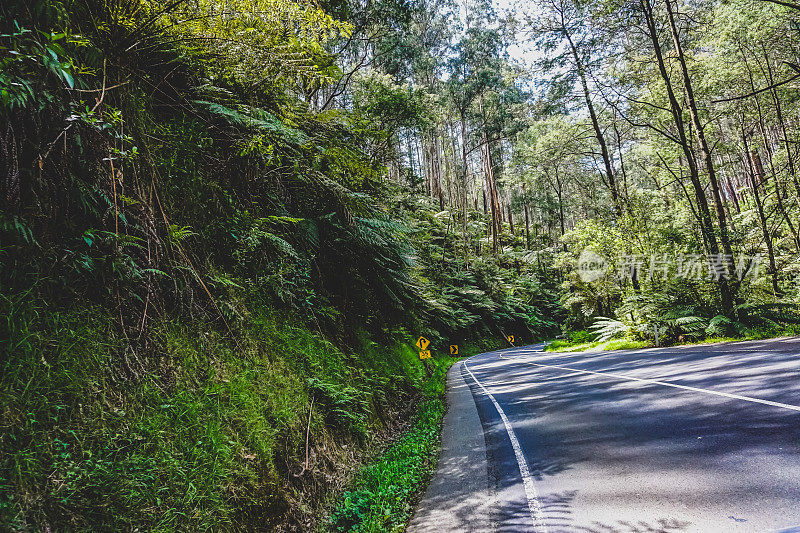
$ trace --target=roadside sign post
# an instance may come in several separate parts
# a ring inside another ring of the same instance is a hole
[[[509,335],[506,337],[509,343],[513,345],[514,343],[515,338],[514,335]]]
[[[431,358],[431,352],[428,348],[430,344],[429,340],[423,336],[420,336],[416,341],[415,345],[419,350],[419,357],[423,362],[427,375],[430,376],[431,374],[431,370],[426,360]]]
[[[458,345],[450,345],[450,355],[457,355],[459,354],[459,350]]]

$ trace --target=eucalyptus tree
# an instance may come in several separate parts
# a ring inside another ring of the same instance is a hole
[[[591,19],[591,3],[583,3],[577,0],[537,0],[525,15],[526,30],[545,57],[539,61],[540,67],[551,76],[549,81],[554,87],[561,86],[562,97],[569,97],[575,84],[579,84],[582,101],[589,116],[596,140],[602,165],[601,175],[603,183],[611,193],[613,211],[616,217],[622,213],[616,174],[605,127],[601,122],[596,106],[597,92],[590,85],[591,80],[597,73],[592,71],[598,67],[603,53],[607,53],[609,45],[593,27]]]
[[[501,73],[505,48],[502,31],[496,27],[490,26],[496,21],[490,5],[482,4],[475,7],[482,9],[484,16],[475,21],[475,12],[468,17],[468,27],[453,48],[454,53],[447,64],[449,76],[446,87],[449,97],[457,111],[460,128],[460,143],[461,153],[460,172],[463,184],[463,217],[462,232],[466,240],[467,179],[468,157],[477,148],[482,151],[487,195],[491,212],[492,244],[493,252],[497,251],[500,226],[500,208],[491,159],[491,140],[488,136],[485,126],[485,113],[484,106],[485,94],[490,88],[499,86],[502,82]],[[480,123],[474,125],[472,133],[468,129],[469,118],[478,118]],[[477,131],[478,138],[470,141],[470,136],[474,136]]]
[[[722,250],[726,259],[726,274],[717,278],[719,297],[726,315],[733,315],[734,296],[729,279],[734,271],[733,254],[724,202],[717,178],[711,151],[705,132],[708,112],[705,107],[701,110],[694,89],[695,81],[689,71],[684,42],[692,28],[679,28],[672,0],[632,0],[617,3],[609,2],[604,5],[604,16],[615,28],[623,28],[623,37],[617,40],[622,52],[614,63],[620,85],[618,92],[625,99],[625,105],[617,108],[623,118],[632,125],[657,135],[680,149],[679,169],[675,173],[662,156],[662,162],[674,176],[674,181],[686,195],[698,224],[706,252],[710,256],[719,257]],[[711,189],[714,211],[719,229],[715,225],[702,176],[703,169]],[[685,165],[693,195],[688,194],[683,183],[684,177],[682,169]]]
[[[558,234],[551,237],[554,244],[567,233],[568,218],[575,220],[595,216],[591,204],[599,198],[591,193],[593,178],[592,166],[585,156],[586,146],[593,139],[591,126],[564,115],[555,115],[539,120],[517,136],[515,150],[515,167],[517,175],[507,177],[508,182],[522,185],[535,196],[554,198],[553,202],[539,204],[544,219],[548,218],[549,206],[555,207]]]
[[[311,95],[317,109],[325,109],[348,104],[352,82],[357,75],[373,69],[402,77],[408,73],[414,56],[419,49],[409,45],[407,37],[411,32],[414,15],[424,7],[420,2],[400,0],[328,0],[321,2],[322,9],[335,19],[348,21],[351,30],[325,47],[337,60],[333,67],[339,71],[331,83],[314,87],[320,91]]]
[[[800,230],[797,226],[798,180],[795,161],[797,154],[792,137],[797,134],[786,119],[786,111],[795,111],[799,96],[792,86],[800,75],[792,66],[796,56],[795,41],[791,26],[794,11],[765,3],[744,10],[740,4],[716,5],[712,24],[700,45],[715,52],[702,65],[709,90],[713,92],[717,111],[725,117],[719,128],[722,135],[741,141],[727,149],[741,161],[759,160],[755,167],[765,170],[763,187],[774,203],[775,209],[793,242],[795,252],[800,251]],[[746,174],[751,170],[748,165],[742,165]],[[750,139],[746,150],[742,145]]]

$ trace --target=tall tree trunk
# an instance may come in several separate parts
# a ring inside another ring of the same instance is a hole
[[[669,74],[664,61],[652,6],[649,0],[639,0],[648,29],[649,36],[653,45],[659,72],[664,83],[670,105],[670,109],[678,136],[678,140],[684,154],[688,167],[690,179],[694,190],[697,207],[697,216],[703,238],[709,253],[715,255],[719,255],[719,247],[705,192],[699,177],[697,166],[692,149],[687,137],[682,115],[683,111],[675,95]],[[721,276],[717,281],[722,305],[726,316],[733,313],[733,298],[726,278]],[[671,14],[671,9],[667,9]]]
[[[576,66],[576,70],[580,79],[585,101],[600,150],[603,163],[608,187],[612,196],[612,203],[615,216],[619,217],[621,214],[621,209],[613,169],[605,136],[600,126],[599,121],[594,107],[589,89],[584,65],[576,46],[573,41],[572,37],[567,28],[562,13],[562,31],[569,45]]]
[[[461,134],[462,170],[463,176],[463,195],[462,218],[462,234],[464,250],[464,256],[465,266],[469,265],[469,250],[467,240],[467,204],[468,200],[467,193],[467,171],[466,124],[465,111],[463,108],[460,112]]]
[[[769,232],[766,218],[760,197],[759,188],[764,180],[764,172],[758,152],[749,148],[745,134],[743,130],[742,135],[746,153],[749,153],[750,169],[749,174],[763,236],[767,249],[771,278],[773,289],[776,295],[780,293],[777,276],[778,274],[775,260],[772,237]]]
[[[432,187],[432,170],[430,152],[430,140],[427,135],[426,135],[421,132],[419,137],[415,137],[415,147],[418,159],[420,163],[421,172],[426,195],[431,196],[433,192]]]
[[[523,206],[525,224],[525,235],[526,249],[530,250],[530,233],[529,210],[527,201],[526,188],[525,182],[522,184]]]
[[[529,215],[529,211],[527,203],[524,206],[525,230],[525,235],[526,249],[530,250],[530,230]]]
[[[500,207],[496,185],[494,179],[490,145],[484,128],[482,132],[482,137],[481,141],[484,158],[485,173],[492,218],[492,234],[493,232],[492,247],[493,253],[496,254],[498,250],[498,243],[499,233],[501,229],[500,224]],[[483,114],[482,100],[480,103],[480,110]]]
[[[728,264],[728,276],[732,275],[735,270],[734,258],[729,236],[726,212],[718,182],[712,155],[705,136],[703,127],[701,123],[692,85],[692,81],[689,74],[674,14],[672,9],[671,0],[665,0],[665,4],[675,50],[680,67],[685,89],[687,105],[695,131],[710,183],[720,231],[720,239]]]
[[[442,183],[442,157],[443,153],[442,138],[443,133],[442,130],[441,123],[437,122],[434,147],[436,167],[435,168],[435,186],[436,192],[439,202],[440,210],[444,210],[444,199]]]
[[[741,212],[738,196],[728,172],[726,172],[725,168],[724,161],[721,155],[717,155],[718,159],[720,171],[722,175],[723,183],[731,198],[733,200],[735,209],[737,214]]]
[[[776,116],[782,135],[782,141],[786,151],[788,168],[791,177],[795,187],[796,196],[796,200],[800,206],[800,182],[795,170],[794,160],[789,140],[788,139],[787,130],[780,102],[774,80],[772,69],[766,48],[762,41],[762,47],[767,68],[768,82],[771,89],[771,93],[776,112]]]
[[[622,175],[622,180],[623,188],[622,186],[623,197],[629,216],[633,217],[633,212],[630,199],[628,184],[627,174],[624,162],[621,136],[617,124],[616,113],[612,122],[617,143],[620,171]]]
[[[487,180],[492,220],[493,235],[492,246],[493,253],[497,254],[498,248],[499,233],[501,229],[500,215],[500,205],[497,191],[494,179],[491,161],[491,156],[488,141],[485,132],[483,134],[484,141],[485,169]]]
[[[555,192],[558,199],[560,231],[560,237],[564,236],[566,232],[565,225],[565,214],[563,198],[563,189],[561,180],[556,169],[554,171],[555,183],[553,186]],[[566,253],[567,247],[566,243],[563,243],[563,248]]]
[[[783,192],[779,182],[779,176],[774,167],[773,160],[774,157],[773,148],[770,143],[768,134],[762,110],[758,96],[755,96],[754,101],[755,101],[759,127],[765,151],[767,155],[772,177],[772,181],[776,195],[776,200],[778,209],[788,226],[795,244],[796,250],[800,251],[800,237],[791,218],[788,213],[783,200]],[[755,83],[749,63],[743,49],[741,49],[743,60],[748,73],[751,89],[755,92],[756,90]],[[763,171],[763,167],[759,156],[758,164],[761,168],[761,173],[764,177],[759,179],[763,182],[766,182],[766,175]]]

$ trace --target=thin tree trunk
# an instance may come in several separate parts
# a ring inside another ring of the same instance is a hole
[[[469,250],[467,240],[467,160],[466,135],[466,127],[465,110],[462,109],[460,114],[461,130],[461,143],[463,175],[463,200],[462,223],[462,234],[464,250],[464,256],[465,266],[467,266],[469,262]]]
[[[629,215],[633,218],[633,212],[630,200],[627,175],[624,162],[621,137],[617,124],[616,114],[613,119],[613,126],[616,138],[620,168],[620,171],[622,175],[623,191],[623,198]]]
[[[735,271],[734,258],[729,236],[725,210],[717,179],[710,148],[705,137],[697,108],[691,81],[685,59],[675,19],[670,0],[665,0],[665,4],[674,46],[683,79],[687,105],[703,158],[711,187],[720,232],[719,237],[726,257],[728,269],[727,276],[720,276],[721,284],[724,288],[723,307],[727,314],[732,313],[732,296],[729,292],[730,288],[726,279]]]
[[[788,170],[795,187],[796,199],[800,206],[800,182],[796,173],[792,151],[788,138],[787,131],[780,101],[774,81],[772,69],[766,48],[762,41],[762,47],[767,68],[768,80],[776,112],[776,117],[781,131],[783,144],[785,147],[787,158]]]
[[[443,135],[441,123],[437,122],[437,125],[435,137],[435,146],[434,144],[436,166],[435,171],[435,176],[436,194],[439,200],[440,210],[444,210],[444,198],[442,184],[442,160],[443,150],[442,135]]]
[[[492,220],[492,233],[493,231],[492,247],[493,253],[497,254],[498,248],[498,242],[500,227],[500,205],[494,180],[491,162],[491,152],[485,130],[482,133],[482,140],[486,181],[489,195],[489,202],[491,210]]]
[[[530,234],[529,215],[529,211],[527,203],[524,206],[525,230],[525,235],[526,249],[530,250]]]
[[[522,185],[523,209],[524,213],[525,225],[525,235],[526,249],[530,250],[530,227],[528,202],[527,201],[526,186],[524,182]]]
[[[577,49],[567,28],[562,14],[561,21],[562,25],[561,29],[569,45],[580,81],[584,95],[585,102],[590,116],[595,135],[597,139],[604,165],[607,183],[612,196],[612,202],[614,213],[617,217],[621,215],[621,209],[613,169],[605,136],[600,126],[599,122],[591,97],[588,85],[584,66]]]
[[[725,170],[724,161],[721,155],[718,155],[719,166],[721,174],[722,174],[723,182],[730,196],[734,203],[737,214],[741,212],[738,196],[728,172]]]
[[[773,159],[774,155],[772,146],[770,144],[761,106],[757,95],[754,99],[757,111],[759,128],[771,171],[773,185],[775,190],[778,209],[788,226],[794,241],[796,249],[800,252],[800,238],[794,224],[785,207],[778,174],[775,169],[773,163]],[[748,72],[749,79],[752,90],[756,91],[755,84],[750,66],[743,49],[741,52],[745,66]],[[764,176],[763,167],[759,156],[758,164],[761,168],[761,175]],[[765,177],[760,180],[766,182]]]
[[[776,295],[780,293],[777,276],[777,270],[773,247],[772,237],[769,231],[762,203],[760,198],[759,189],[764,180],[764,173],[760,158],[757,151],[749,149],[744,131],[742,135],[746,153],[749,153],[750,169],[749,174],[763,236],[767,249],[771,278],[773,289]]]

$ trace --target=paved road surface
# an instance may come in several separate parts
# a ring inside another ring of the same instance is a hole
[[[740,532],[800,532],[800,337],[772,340],[662,349],[590,353],[543,353],[540,344],[477,355],[454,366],[448,376],[450,409],[445,420],[441,464],[409,527],[410,533],[472,531],[502,531],[640,533],[699,531]]]

